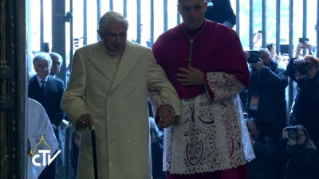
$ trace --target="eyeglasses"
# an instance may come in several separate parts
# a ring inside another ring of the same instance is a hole
[[[42,65],[44,64],[42,64],[38,64],[37,67],[42,68],[48,68],[50,66],[47,64]]]

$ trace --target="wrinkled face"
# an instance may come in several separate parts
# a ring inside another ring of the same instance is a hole
[[[258,138],[259,134],[259,129],[257,129],[257,127],[255,123],[253,122],[248,122],[247,124],[248,130],[252,139],[256,140]]]
[[[124,50],[126,42],[127,36],[127,29],[128,31],[126,24],[123,22],[110,22],[104,30],[104,34],[100,29],[98,32],[100,36],[101,40],[102,38],[104,42],[104,44],[110,51],[114,52],[118,52]]]
[[[308,78],[312,79],[313,78],[315,77],[318,71],[318,69],[317,69],[312,65],[307,65],[308,67],[308,75],[307,73]]]
[[[271,59],[269,55],[267,54],[269,53],[264,52],[260,52],[260,57],[263,61],[265,65],[270,63],[271,61]]]
[[[37,73],[38,76],[42,79],[44,79],[49,75],[51,66],[50,65],[47,59],[39,59],[41,60],[37,60],[34,65],[34,68]]]
[[[178,9],[182,17],[184,22],[189,28],[194,29],[198,27],[201,23],[204,18],[204,14],[206,10],[207,6],[207,2],[204,1],[206,0],[180,0],[179,2]]]
[[[303,131],[298,130],[298,132],[300,136],[296,142],[298,145],[303,145],[305,143],[306,139],[306,137]]]
[[[54,57],[50,59],[52,59],[52,64],[51,68],[50,73],[52,76],[57,75],[60,71],[61,67],[61,63],[59,62],[58,58]]]

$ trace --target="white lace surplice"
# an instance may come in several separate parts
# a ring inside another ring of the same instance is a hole
[[[165,129],[164,152],[163,156],[164,164],[164,170],[174,174],[189,174],[218,171],[240,166],[255,158],[246,124],[245,123],[238,93],[245,87],[232,75],[220,72],[206,74],[207,85],[207,94],[200,95],[192,99],[182,100],[182,115],[181,120],[178,125]],[[156,107],[161,104],[156,96],[153,95],[153,104],[157,105]]]
[[[41,104],[36,101],[32,99],[28,98],[27,108],[28,110],[27,126],[28,128],[28,136],[27,136],[30,142],[31,150],[35,150],[35,154],[38,154],[38,150],[41,149],[49,149],[46,145],[42,143],[35,148],[36,146],[40,141],[42,135],[42,133],[45,140],[46,144],[48,144],[50,148],[51,152],[51,157],[53,157],[53,155],[58,148],[58,142],[55,135],[50,121],[48,116],[47,115],[45,110]],[[31,161],[31,157],[33,157],[28,155],[27,168],[27,173],[28,179],[37,179],[40,174],[44,170],[45,166],[34,166]],[[36,159],[37,162],[42,163],[43,158],[41,153],[40,157]]]

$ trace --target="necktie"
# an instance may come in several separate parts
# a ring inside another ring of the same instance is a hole
[[[42,85],[41,86],[41,91],[44,95],[44,90],[46,81],[41,81]]]

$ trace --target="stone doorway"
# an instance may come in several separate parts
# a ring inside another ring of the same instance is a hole
[[[25,160],[27,153],[25,146],[26,142],[26,130],[25,125],[26,107],[25,103],[26,99],[26,42],[26,27],[25,0],[0,0],[0,63],[1,67],[0,74],[0,82],[1,96],[0,103],[1,107],[0,130],[0,151],[1,171],[0,175],[1,179],[6,179],[25,178],[26,169]]]

